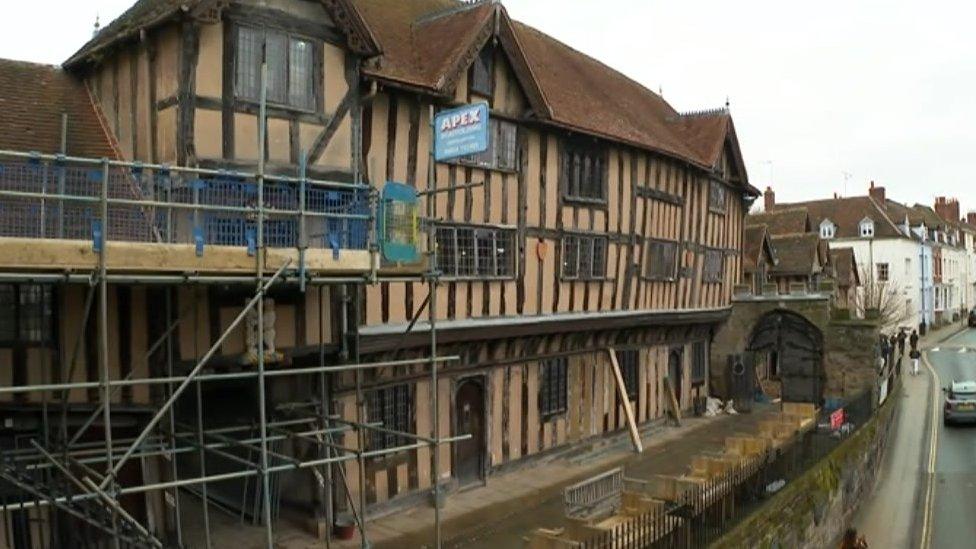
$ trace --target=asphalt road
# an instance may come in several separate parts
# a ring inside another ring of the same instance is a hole
[[[954,380],[976,380],[976,330],[967,330],[940,343],[932,343],[925,353],[931,370],[923,363],[919,377],[905,376],[901,405],[875,490],[854,517],[853,523],[866,538],[871,547],[904,547],[941,548],[976,547],[976,427],[943,427],[941,417],[942,393],[939,388]],[[905,358],[905,372],[910,362]]]
[[[976,426],[959,426],[943,427],[940,417],[936,423],[938,431],[931,519],[931,548],[976,547],[976,443]],[[929,362],[938,375],[943,387],[955,380],[976,380],[976,330],[968,330],[928,352]]]

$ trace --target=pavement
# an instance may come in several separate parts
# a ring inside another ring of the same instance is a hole
[[[558,527],[563,524],[563,488],[617,466],[624,466],[627,477],[646,478],[653,474],[681,474],[687,471],[692,457],[698,453],[722,450],[726,436],[756,431],[761,420],[776,412],[779,407],[757,404],[752,413],[701,418],[684,418],[680,427],[660,425],[644,429],[642,436],[644,452],[639,455],[633,452],[628,433],[624,431],[602,440],[593,451],[568,452],[563,456],[490,476],[486,485],[449,495],[441,512],[443,547],[488,548],[523,547],[527,536],[537,527]],[[433,508],[428,505],[419,505],[384,517],[368,520],[367,533],[371,546],[379,549],[394,548],[429,547],[433,545]],[[240,523],[239,518],[212,509],[210,521],[213,542],[211,546],[244,549],[263,547],[264,528]],[[274,533],[276,549],[319,549],[325,543],[312,537],[301,524],[301,515],[283,509]],[[184,494],[182,498],[184,541],[188,547],[206,547],[199,500]],[[359,548],[358,534],[352,541],[331,540],[331,548]]]
[[[934,499],[929,494],[929,463],[932,446],[932,429],[941,430],[941,417],[932,420],[936,404],[941,408],[941,402],[936,399],[937,383],[932,371],[923,365],[918,376],[909,376],[910,361],[906,355],[903,365],[903,388],[898,398],[902,398],[874,490],[854,516],[853,525],[866,539],[871,547],[921,547],[924,531],[931,530],[934,534],[931,547],[958,547],[973,546],[976,535],[976,522],[971,519],[971,510],[976,508],[976,491],[972,487],[976,477],[976,432],[955,431],[939,438],[937,464],[944,472],[938,476]],[[972,378],[976,378],[976,359],[976,330],[966,330],[960,323],[931,332],[920,341],[920,347],[942,381],[967,373]],[[929,498],[934,501],[936,511],[932,528],[926,524],[926,502]],[[968,359],[970,366],[966,367],[966,354],[957,349],[973,347],[973,354]],[[952,481],[952,486],[945,486],[944,480]],[[956,508],[963,500],[968,505]]]

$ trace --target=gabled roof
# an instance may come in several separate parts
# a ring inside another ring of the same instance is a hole
[[[90,94],[85,85],[58,67],[0,58],[0,149],[31,151],[53,154],[61,153],[62,113],[67,114],[67,130],[66,155],[113,158],[117,156]]]
[[[756,225],[760,224],[767,225],[770,235],[780,235],[811,232],[812,226],[807,209],[803,207],[776,209],[769,212],[763,212],[748,215],[746,219],[746,225]]]
[[[775,267],[769,270],[771,274],[780,276],[791,275],[811,275],[821,271],[826,259],[824,256],[819,235],[815,233],[804,233],[776,236],[772,236],[770,240],[778,261]]]
[[[869,216],[875,223],[875,237],[888,238],[907,238],[874,199],[868,196],[856,196],[776,205],[775,210],[803,207],[807,210],[812,226],[819,227],[824,218],[828,218],[837,226],[835,238],[855,238],[860,237],[859,230],[860,221]]]
[[[766,225],[750,225],[744,228],[743,253],[743,270],[747,273],[752,273],[757,271],[760,259],[765,255],[767,263],[772,266],[776,263],[776,258],[775,253],[771,245]]]
[[[834,248],[829,250],[834,270],[834,277],[837,285],[841,287],[860,286],[860,275],[857,268],[855,255],[852,248]]]
[[[118,42],[138,36],[140,31],[150,29],[180,14],[186,14],[193,16],[205,14],[209,10],[222,7],[228,3],[224,0],[137,0],[130,8],[102,29],[63,64],[67,68],[71,68],[91,59],[105,49]],[[322,4],[329,10],[337,24],[344,28],[347,34],[348,45],[354,51],[366,54],[378,53],[375,38],[370,34],[359,13],[349,0],[321,0]]]
[[[451,0],[352,0],[376,37],[383,54],[363,67],[369,77],[445,95],[451,93],[449,88],[495,29],[537,119],[557,126],[662,153],[710,170],[716,166],[724,146],[728,143],[738,157],[738,144],[731,118],[726,109],[682,116],[657,94],[608,66],[525,24],[511,20],[503,6],[496,2],[483,2],[467,5]],[[759,194],[748,183],[744,167],[736,158],[744,189]]]

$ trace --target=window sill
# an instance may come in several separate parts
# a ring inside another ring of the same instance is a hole
[[[603,276],[605,277],[583,278],[571,278],[560,276],[560,282],[572,283],[577,282],[582,282],[586,283],[591,282],[605,282],[609,280],[609,277]]]
[[[300,107],[268,101],[266,105],[268,108],[292,112],[299,114],[318,115],[319,113],[315,107],[309,108]],[[234,100],[240,104],[245,104],[252,107],[260,108],[260,101],[254,99],[237,96],[235,96]]]
[[[476,169],[486,170],[486,171],[499,173],[505,175],[519,175],[520,171],[515,168],[506,168],[483,165],[471,162],[457,161],[439,161],[438,164],[450,166],[455,166]]]
[[[566,418],[568,409],[564,409],[562,410],[556,411],[545,414],[540,414],[540,419],[542,423],[546,423],[554,421],[560,419]]]
[[[708,210],[709,212],[717,215],[721,215],[723,216],[727,214],[727,210],[726,209],[722,209],[711,207],[709,207]]]
[[[563,201],[570,205],[578,205],[596,208],[600,208],[604,209],[608,208],[608,201],[605,199],[592,198],[572,196],[563,194]]]
[[[480,276],[448,276],[447,275],[440,277],[440,282],[508,282],[515,281],[515,276],[500,276],[496,277]]]
[[[648,276],[644,276],[643,279],[647,282],[676,282],[678,278],[673,276],[671,277],[662,277]]]

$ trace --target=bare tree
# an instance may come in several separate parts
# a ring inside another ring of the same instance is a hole
[[[889,279],[883,280],[870,268],[860,267],[860,278],[861,284],[855,293],[855,308],[862,317],[878,320],[885,331],[896,329],[907,324],[914,324],[913,313],[903,290],[897,282]]]

